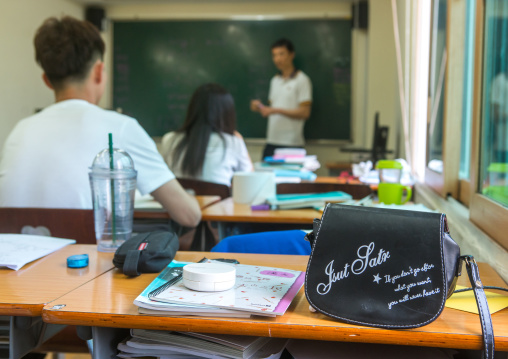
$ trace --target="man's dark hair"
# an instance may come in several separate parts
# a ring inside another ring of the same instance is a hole
[[[281,47],[285,47],[290,53],[294,53],[295,50],[294,47],[293,43],[289,40],[285,38],[281,38],[273,43],[270,49],[272,50],[275,48]]]
[[[39,27],[34,38],[34,43],[37,63],[41,66],[52,85],[57,90],[62,88],[67,81],[80,81],[85,79],[94,63],[98,59],[102,59],[105,51],[105,45],[98,30],[91,23],[66,16],[60,20],[54,17],[48,19]]]

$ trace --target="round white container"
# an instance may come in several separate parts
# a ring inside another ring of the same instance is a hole
[[[236,268],[230,265],[219,263],[192,263],[194,264],[189,264],[183,267],[183,283],[187,288],[198,291],[224,291],[230,289],[234,286],[236,277]]]

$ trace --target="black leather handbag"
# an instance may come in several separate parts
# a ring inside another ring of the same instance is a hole
[[[493,359],[494,347],[494,336],[490,313],[476,263],[472,256],[460,256],[460,249],[449,233],[445,214],[333,204],[328,204],[325,208],[321,220],[315,219],[314,230],[305,237],[310,241],[312,249],[306,273],[305,294],[311,306],[325,315],[350,323],[392,329],[419,327],[431,323],[441,314],[446,300],[454,291],[457,278],[461,273],[462,262],[465,262],[479,310],[484,342],[484,357]]]

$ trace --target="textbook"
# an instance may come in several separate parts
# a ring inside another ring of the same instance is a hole
[[[305,273],[300,271],[260,266],[236,264],[230,264],[236,268],[236,283],[232,289],[219,292],[204,292],[196,291],[186,288],[181,280],[149,299],[166,303],[183,305],[204,308],[208,308],[233,310],[258,315],[283,315],[298,292],[303,285]]]
[[[273,358],[278,358],[289,340],[276,338],[218,334],[206,334],[152,330],[136,329],[131,329],[131,336],[118,344],[119,357],[123,358],[145,356],[161,358],[194,358],[198,357],[211,358],[250,359]]]
[[[327,202],[344,202],[352,199],[351,195],[341,191],[334,191],[332,192],[314,193],[292,194],[285,194],[277,195],[274,197],[268,198],[267,201],[274,209],[289,209],[304,208],[308,207],[317,208],[324,206]]]

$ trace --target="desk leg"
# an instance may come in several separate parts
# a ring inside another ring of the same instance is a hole
[[[118,343],[127,337],[129,333],[129,329],[122,329],[99,327],[92,327],[93,343],[93,359],[110,359],[117,358],[117,347]]]
[[[45,341],[57,333],[65,327],[65,325],[48,324],[43,322],[41,317],[29,317],[15,316],[10,317],[9,334],[9,359],[17,359],[22,357],[37,347]]]
[[[227,224],[226,222],[218,222],[218,229],[219,241],[223,240],[226,236],[226,232]]]

